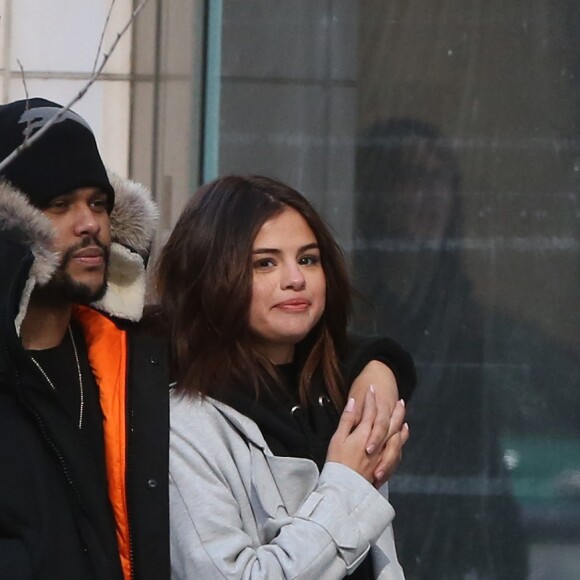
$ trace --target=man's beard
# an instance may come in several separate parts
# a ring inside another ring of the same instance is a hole
[[[59,266],[50,281],[44,287],[35,289],[35,297],[40,298],[43,302],[56,303],[66,302],[85,305],[97,301],[103,297],[107,289],[108,268],[110,249],[95,238],[87,237],[80,243],[68,249],[63,255]],[[98,246],[103,252],[103,257],[105,265],[105,270],[103,276],[103,283],[97,288],[92,288],[85,284],[75,281],[67,271],[67,268],[75,253],[89,246]]]

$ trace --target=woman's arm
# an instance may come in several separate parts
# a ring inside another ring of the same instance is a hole
[[[349,395],[355,398],[361,411],[363,407],[365,394],[371,384],[375,387],[378,411],[374,427],[367,444],[367,449],[370,454],[378,453],[382,455],[382,460],[375,473],[375,484],[378,488],[391,476],[400,462],[402,455],[402,449],[409,436],[408,424],[404,423],[405,403],[411,396],[416,385],[416,374],[412,357],[396,342],[388,338],[366,339],[355,339],[351,338],[349,352],[343,367],[347,383],[352,384]]]
[[[203,578],[253,579],[279,578],[339,580],[352,571],[367,554],[371,543],[377,540],[390,526],[394,513],[388,501],[354,470],[342,464],[343,456],[363,464],[360,471],[371,477],[376,462],[365,454],[364,445],[370,429],[368,416],[353,430],[352,408],[346,411],[326,463],[320,475],[311,461],[269,456],[207,402],[172,404],[170,480],[172,569],[173,578]],[[283,498],[280,489],[292,490]]]
[[[345,380],[347,385],[351,385],[355,380],[366,368],[371,361],[378,361],[390,369],[389,385],[393,392],[394,401],[401,399],[408,403],[416,387],[417,379],[414,362],[410,353],[394,340],[386,337],[363,337],[351,335],[348,340],[347,353],[342,365]]]

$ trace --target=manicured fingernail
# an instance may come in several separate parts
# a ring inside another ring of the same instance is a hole
[[[404,423],[403,427],[407,429],[408,430],[409,430],[409,426],[407,422],[405,423]]]
[[[400,399],[400,402],[403,407],[405,407],[405,401],[402,399]]]
[[[366,449],[367,454],[371,455],[376,448],[376,445],[374,444],[370,444]]]
[[[374,395],[375,391],[375,388],[373,384],[371,384],[369,388],[370,388],[370,390]]]
[[[345,411],[350,413],[354,411],[355,407],[355,399],[351,397],[352,398],[349,398],[345,408]]]
[[[378,480],[382,480],[382,479],[384,475],[384,471],[378,471],[375,475],[375,479]]]

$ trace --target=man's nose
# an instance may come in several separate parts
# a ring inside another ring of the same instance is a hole
[[[88,235],[97,235],[100,231],[100,224],[95,213],[89,205],[82,203],[75,210],[75,222],[74,226],[75,230],[75,235],[79,236]]]

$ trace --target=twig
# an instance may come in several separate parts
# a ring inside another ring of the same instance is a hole
[[[4,170],[6,166],[16,158],[21,152],[29,147],[44,135],[52,126],[58,122],[67,111],[86,94],[89,89],[99,77],[106,64],[116,48],[118,44],[144,6],[150,1],[148,0],[142,0],[132,13],[129,20],[118,34],[107,52],[103,54],[103,58],[99,67],[94,71],[84,87],[79,92],[76,96],[72,99],[55,114],[42,128],[29,138],[26,138],[22,144],[3,160],[0,163],[0,173]]]
[[[25,72],[20,60],[18,58],[17,61],[21,72],[22,80],[23,87],[24,87],[26,103],[26,109],[28,109],[29,101],[29,95],[26,81]],[[29,133],[29,129],[33,119],[28,118],[25,132],[26,138],[27,140]]]
[[[103,28],[101,34],[99,42],[95,56],[95,58],[92,69],[93,74],[96,69],[99,57],[104,41],[104,37],[109,24],[112,12],[116,2],[116,0],[112,0],[109,8]]]
[[[21,62],[18,58],[17,62],[21,72],[22,83],[24,88],[26,101],[30,100],[29,99],[29,95],[26,81],[25,72]]]

